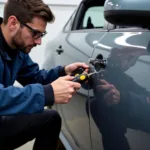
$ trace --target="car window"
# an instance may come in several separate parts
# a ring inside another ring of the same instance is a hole
[[[102,28],[104,29],[105,22],[104,13],[104,4],[105,0],[88,0],[90,1],[86,1],[82,3],[81,4],[78,9],[73,22],[72,30],[82,30],[93,29]]]
[[[96,28],[103,28],[104,24],[104,14],[103,16],[104,7],[98,6],[95,6],[88,8],[86,12],[85,13],[84,17],[83,18],[83,23],[81,28],[85,29]]]

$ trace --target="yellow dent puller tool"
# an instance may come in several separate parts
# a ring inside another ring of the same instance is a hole
[[[83,83],[88,80],[90,76],[94,74],[95,72],[87,74],[82,74],[75,76],[75,77],[72,81],[74,82]]]

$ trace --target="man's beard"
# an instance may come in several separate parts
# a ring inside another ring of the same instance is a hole
[[[36,46],[36,44],[30,45],[24,45],[26,44],[22,41],[24,40],[20,40],[22,39],[21,35],[21,31],[19,29],[16,34],[12,39],[12,43],[16,48],[18,50],[24,53],[24,54],[28,54],[31,50],[32,48]]]

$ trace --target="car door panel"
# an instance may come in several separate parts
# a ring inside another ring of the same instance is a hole
[[[60,65],[62,66],[70,64],[76,62],[82,62],[87,63],[93,52],[95,46],[98,42],[105,34],[108,28],[103,29],[104,23],[103,8],[104,0],[100,1],[92,0],[83,0],[80,4],[78,8],[75,12],[71,17],[68,22],[63,29],[54,40],[49,43],[46,49],[44,65],[43,65],[45,69],[50,69],[51,67]],[[55,104],[52,108],[57,110],[61,116],[62,120],[62,130],[63,134],[73,149],[78,150],[78,149],[83,150],[83,149],[90,150],[92,149],[89,116],[89,100],[88,95],[94,96],[86,89],[82,88],[72,97],[70,102],[66,105]]]
[[[150,121],[150,117],[149,113],[150,109],[149,101],[150,89],[150,79],[149,81],[150,73],[150,49],[149,45],[150,41],[150,33],[139,29],[133,29],[133,32],[129,32],[130,29],[124,29],[124,31],[120,31],[118,30],[107,33],[99,42],[96,47],[92,56],[92,58],[96,58],[100,53],[106,59],[107,65],[105,69],[103,69],[92,76],[93,89],[90,90],[93,92],[94,97],[90,97],[90,113],[91,119],[90,119],[92,143],[93,149],[122,150],[149,150],[150,148],[149,139],[150,141],[150,127],[149,125]]]
[[[87,112],[88,95],[88,91],[85,89],[81,88],[77,93],[77,94],[73,96],[72,100],[66,105],[57,105],[57,108],[61,115],[63,120],[63,127],[67,129],[63,131],[68,131],[69,133],[73,138],[73,143],[76,143],[76,146],[78,146],[78,148],[85,149],[90,149],[91,146],[90,143],[89,120]],[[55,66],[60,65],[64,65],[76,62],[83,62],[87,63],[89,58],[92,54],[95,44],[95,42],[102,37],[104,33],[98,32],[100,33],[96,33],[92,32],[90,33],[85,31],[80,33],[78,32],[73,32],[68,34],[68,36],[66,33],[66,37],[63,42],[62,47],[64,51],[63,53],[59,55],[56,53],[57,60]],[[83,134],[79,133],[83,132]]]

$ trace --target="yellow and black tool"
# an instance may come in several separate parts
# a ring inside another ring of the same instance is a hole
[[[80,75],[86,70],[82,67],[77,68],[75,71],[72,72],[71,76],[75,76],[75,77]]]
[[[72,81],[74,82],[83,83],[91,78],[89,77],[95,73],[95,72],[92,73],[86,74],[82,74],[75,76],[75,77]]]
[[[83,74],[79,75],[75,76],[75,77],[72,81],[74,82],[83,83],[88,80],[88,75],[86,74]]]
[[[96,72],[92,72],[88,74],[82,73],[86,70],[82,67],[80,67],[76,69],[76,70],[70,75],[75,77],[72,81],[74,82],[83,83],[88,80],[91,78],[89,77],[95,73]]]

